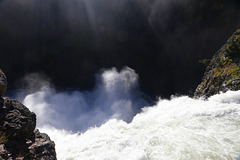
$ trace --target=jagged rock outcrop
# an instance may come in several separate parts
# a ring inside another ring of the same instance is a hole
[[[26,107],[22,104],[16,100],[11,98],[7,98],[3,97],[5,98],[0,98],[0,160],[4,159],[5,160],[17,159],[18,160],[56,160],[55,145],[46,134],[42,133],[35,129],[36,125],[36,115],[32,112]]]
[[[195,92],[195,96],[196,98],[200,97],[204,97],[206,98],[212,95],[216,94],[220,92],[225,92],[228,90],[239,90],[240,88],[240,30],[237,30],[228,40],[226,44],[215,54],[207,67],[203,78],[201,83],[197,88]]]
[[[34,131],[35,139],[34,143],[28,148],[31,155],[30,157],[33,157],[33,159],[50,160],[56,160],[55,145],[55,144],[50,138],[47,134],[43,133],[40,133],[37,129]]]
[[[18,101],[12,98],[6,97],[0,97],[0,156],[0,160],[56,160],[55,144],[46,134],[42,133],[35,129],[36,125],[36,115],[32,112],[25,106]],[[5,93],[7,86],[7,79],[5,75],[0,68],[0,96],[1,96]]]
[[[3,97],[4,98],[0,98],[0,160],[4,159],[5,160],[10,160],[14,159],[19,160],[56,160],[55,145],[46,134],[41,133],[35,129],[36,125],[36,115],[32,112],[26,107],[15,99]]]

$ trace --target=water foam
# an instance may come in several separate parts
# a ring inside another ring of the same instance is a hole
[[[53,126],[59,129],[63,129],[75,131],[82,131],[92,126],[98,126],[112,118],[119,119],[130,122],[135,114],[145,105],[148,104],[143,95],[138,89],[138,76],[132,68],[124,67],[119,73],[115,67],[109,70],[105,70],[100,74],[98,76],[98,81],[96,87],[93,91],[83,92],[78,91],[58,92],[46,82],[42,82],[39,84],[44,84],[39,91],[27,95],[23,100],[23,102],[29,109],[37,114],[37,123],[38,127],[49,125]],[[31,77],[30,85],[33,83]]]
[[[46,87],[40,91],[26,96],[23,102],[27,106],[37,114],[38,120],[38,126],[41,132],[46,132],[56,144],[57,156],[59,160],[160,160],[186,160],[201,159],[216,160],[235,159],[239,158],[240,152],[240,91],[231,91],[210,97],[208,100],[194,99],[185,96],[177,97],[173,97],[169,100],[164,99],[160,99],[156,105],[144,107],[137,115],[135,110],[137,103],[142,101],[141,96],[136,96],[137,92],[134,91],[137,85],[137,75],[131,68],[127,68],[119,72],[115,69],[104,71],[100,77],[101,82],[92,93],[86,94],[82,92],[76,91],[68,93],[58,93],[52,88]],[[93,126],[85,131],[81,131],[82,128],[87,128]],[[70,132],[73,128],[76,132]],[[126,122],[126,119],[131,121]]]
[[[56,143],[57,154],[60,160],[89,160],[91,159],[98,160],[157,160],[161,159],[172,160],[213,159],[211,160],[222,159],[237,159],[240,152],[240,104],[231,102],[239,102],[240,98],[240,91],[235,92],[230,92],[212,97],[208,101],[192,99],[188,97],[177,97],[170,100],[164,100],[160,99],[157,105],[144,108],[142,112],[136,115],[131,123],[127,123],[121,120],[112,119],[99,127],[92,128],[83,133],[73,133],[45,126],[40,130],[48,133]]]

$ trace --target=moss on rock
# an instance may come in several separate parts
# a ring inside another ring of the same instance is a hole
[[[225,45],[214,55],[210,63],[207,68],[203,78],[202,82],[197,88],[195,92],[195,97],[201,97],[203,96],[208,97],[214,94],[216,94],[222,91],[224,92],[228,90],[239,90],[240,88],[240,30],[237,30],[229,39]]]
[[[223,53],[224,53],[224,56],[232,60],[234,58],[235,58],[239,59],[240,53],[240,30],[237,30],[232,36],[229,40],[229,42],[226,47]]]

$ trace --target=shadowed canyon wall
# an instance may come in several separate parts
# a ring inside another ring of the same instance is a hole
[[[120,69],[126,65],[136,70],[139,75],[141,89],[148,94],[152,96],[160,95],[164,98],[176,93],[185,94],[191,94],[200,82],[206,67],[198,63],[199,59],[211,58],[218,49],[224,44],[227,39],[238,27],[240,20],[239,11],[240,5],[238,1],[210,0],[184,0],[180,1],[176,0],[123,0],[119,1],[103,0],[74,0],[70,1],[66,0],[51,0],[47,1],[37,0],[0,0],[0,67],[8,74],[9,88],[19,88],[19,80],[23,75],[34,72],[45,74],[58,88],[67,88],[90,89],[94,87],[94,76],[101,68],[110,68],[114,66]]]

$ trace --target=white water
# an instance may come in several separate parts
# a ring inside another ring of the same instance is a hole
[[[61,92],[56,92],[55,89],[51,88],[48,83],[43,80],[37,84],[43,84],[42,88],[38,91],[25,96],[23,102],[29,109],[37,114],[37,126],[40,127],[48,124],[60,129],[79,131],[85,130],[91,126],[100,125],[112,118],[121,119],[125,121],[130,122],[137,111],[147,103],[143,98],[143,94],[137,90],[137,86],[138,76],[135,71],[127,67],[119,72],[114,68],[104,71],[99,76],[96,88],[92,91],[84,92],[77,91]],[[33,78],[30,78],[30,83],[34,84],[37,82],[32,82]],[[37,77],[39,81],[39,76],[37,76]],[[32,84],[28,85],[32,87]]]
[[[75,97],[66,104],[72,101],[74,105],[86,102],[80,93],[71,95],[62,93],[59,99],[59,93],[52,93],[46,97],[55,96],[55,100],[49,100],[45,97],[48,92],[42,91],[26,96],[24,103],[32,110],[34,110],[34,105],[38,107],[37,112],[40,131],[45,132],[55,141],[56,145],[57,156],[59,160],[237,160],[240,156],[240,91],[230,91],[226,93],[213,96],[207,100],[198,100],[190,98],[186,96],[178,97],[174,97],[170,100],[159,99],[158,103],[154,106],[143,108],[141,112],[135,116],[131,122],[127,123],[121,120],[124,114],[132,111],[133,106],[128,104],[134,103],[134,99],[128,98],[130,92],[129,87],[113,87],[117,85],[130,86],[132,78],[133,73],[125,75],[112,70],[108,72],[113,74],[104,86],[109,86],[109,82],[115,82],[121,78],[131,76],[127,79],[117,81],[119,83],[112,83],[110,95],[115,93],[119,95],[110,100],[105,96],[103,99],[98,97],[94,102],[99,102],[97,106],[104,109],[103,112],[107,112],[109,108],[112,111],[99,120],[104,124],[98,127],[93,127],[84,132],[74,132],[67,131],[67,124],[75,127],[83,125],[85,120],[87,124],[87,120],[103,114],[102,111],[96,112],[97,107],[93,107],[94,112],[89,111],[90,115],[86,116],[89,113],[80,108],[79,113],[84,112],[83,116],[89,117],[83,121],[73,122],[82,116],[71,118],[68,116],[75,112],[64,113],[59,111],[53,103],[59,101],[63,104],[63,98]],[[108,109],[100,106],[100,102],[104,102],[104,98],[108,103],[102,103],[107,104]],[[113,104],[120,104],[113,111]],[[80,102],[76,102],[74,98],[80,98]],[[65,107],[76,109],[70,105]],[[110,119],[104,123],[102,120]],[[67,120],[64,124],[62,119]],[[56,114],[60,114],[60,116],[53,116]],[[125,103],[116,103],[120,101]],[[123,112],[126,108],[127,112]],[[63,129],[55,129],[57,128],[65,128]]]

